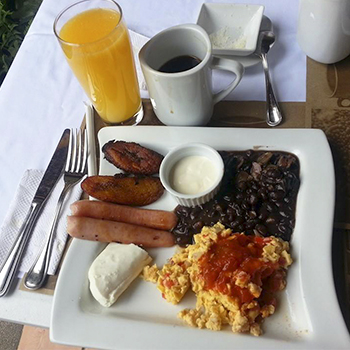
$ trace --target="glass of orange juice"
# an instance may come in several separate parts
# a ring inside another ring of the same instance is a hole
[[[143,112],[133,55],[128,30],[123,18],[122,11],[119,5],[114,0],[83,0],[68,7],[57,16],[54,23],[54,32],[57,37],[70,66],[101,118],[108,124],[122,124],[131,125],[139,123],[142,119]]]

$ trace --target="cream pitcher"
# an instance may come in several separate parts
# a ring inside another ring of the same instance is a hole
[[[316,61],[327,64],[338,62],[350,55],[350,0],[300,0],[297,39],[298,43],[305,54]]]

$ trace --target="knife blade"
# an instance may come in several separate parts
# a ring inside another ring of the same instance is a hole
[[[49,164],[39,185],[30,206],[30,208],[13,245],[12,246],[3,264],[0,269],[0,297],[4,296],[8,292],[27,243],[35,223],[46,201],[59,179],[63,171],[66,161],[68,150],[70,130],[66,129],[63,133]]]

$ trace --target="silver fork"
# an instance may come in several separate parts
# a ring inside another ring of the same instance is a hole
[[[82,133],[79,129],[79,132],[71,130],[70,135],[69,145],[64,176],[64,187],[58,200],[56,211],[51,230],[48,236],[44,246],[33,265],[28,272],[24,282],[25,286],[29,289],[36,290],[42,286],[46,278],[51,256],[56,229],[58,221],[65,198],[70,189],[81,180],[86,173],[87,151],[88,150],[87,143],[87,137],[86,130]]]

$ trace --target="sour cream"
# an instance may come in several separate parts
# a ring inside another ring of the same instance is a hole
[[[211,160],[204,156],[187,156],[175,163],[170,173],[170,183],[173,189],[178,192],[184,194],[197,194],[207,190],[214,184],[218,176],[218,171]]]

